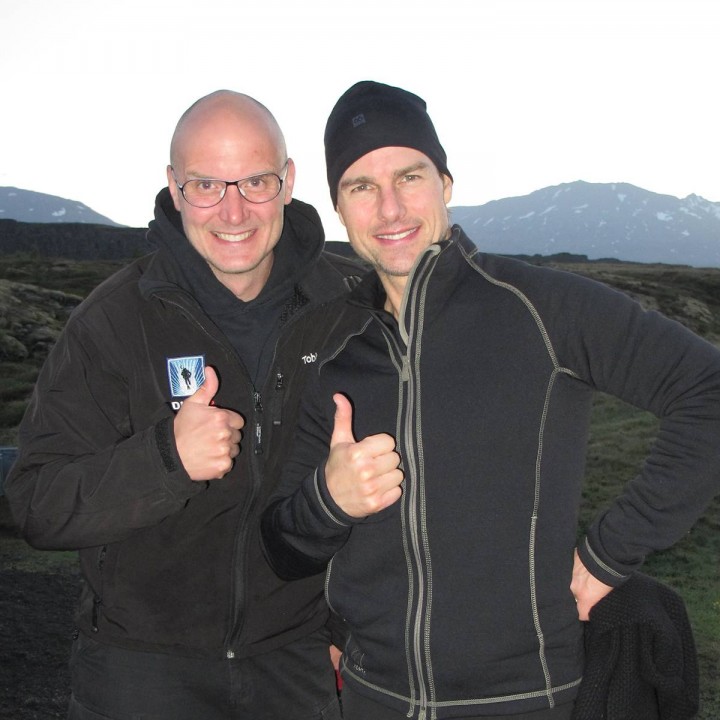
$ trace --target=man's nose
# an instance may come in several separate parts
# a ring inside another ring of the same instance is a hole
[[[237,186],[229,185],[220,204],[220,216],[225,220],[233,224],[239,224],[246,215],[249,203],[245,200]]]
[[[391,187],[380,192],[379,201],[379,213],[382,219],[387,220],[395,220],[402,217],[404,213],[404,205],[401,196],[395,187]]]

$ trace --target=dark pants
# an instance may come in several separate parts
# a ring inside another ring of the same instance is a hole
[[[290,720],[339,720],[341,716],[336,689],[335,675],[330,659],[326,634],[321,632],[275,651],[247,659],[199,659],[131,651],[98,643],[81,633],[73,648],[71,661],[72,689],[68,720]]]
[[[351,690],[345,683],[342,690],[343,708],[343,720],[407,720],[407,713],[390,709]],[[494,715],[480,715],[464,716],[461,720],[571,720],[573,704],[571,703],[549,709],[526,713],[500,716]]]

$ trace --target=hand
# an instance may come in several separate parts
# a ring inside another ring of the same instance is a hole
[[[390,435],[380,434],[369,436],[359,442],[355,440],[352,430],[352,407],[348,399],[339,393],[333,396],[336,406],[333,434],[330,443],[330,452],[325,468],[325,474],[328,490],[335,503],[349,516],[359,518],[379,512],[398,500],[402,493],[400,486],[404,475],[399,468],[400,458],[395,449],[395,441]]]
[[[582,562],[576,550],[575,549],[572,580],[570,588],[576,600],[579,619],[582,621],[588,621],[590,609],[614,588],[603,583],[592,575],[591,575]]]
[[[206,366],[205,371],[205,382],[194,394],[186,399],[175,417],[174,424],[175,440],[179,455],[185,469],[192,480],[201,481],[221,478],[231,469],[234,459],[240,452],[241,429],[244,425],[244,419],[236,412],[216,407],[211,404],[220,384],[213,367]]]
[[[331,662],[336,672],[338,672],[340,667],[340,662],[342,654],[342,651],[334,645],[330,645],[329,650]]]

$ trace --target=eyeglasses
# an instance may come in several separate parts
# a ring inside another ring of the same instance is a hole
[[[256,204],[266,203],[276,198],[280,193],[287,171],[287,160],[282,170],[283,176],[273,173],[266,173],[252,176],[234,181],[228,181],[211,178],[191,179],[181,185],[172,169],[173,178],[186,201],[191,205],[202,208],[212,207],[220,203],[223,199],[229,186],[236,186],[243,198],[249,202]]]

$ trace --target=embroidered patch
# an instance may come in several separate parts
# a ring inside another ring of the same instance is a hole
[[[365,117],[363,113],[360,113],[352,118],[352,124],[354,128],[366,123],[366,121]]]
[[[195,393],[198,388],[204,383],[205,378],[204,374],[205,360],[204,356],[195,356],[167,359],[168,377],[171,393],[173,397],[187,397]]]

